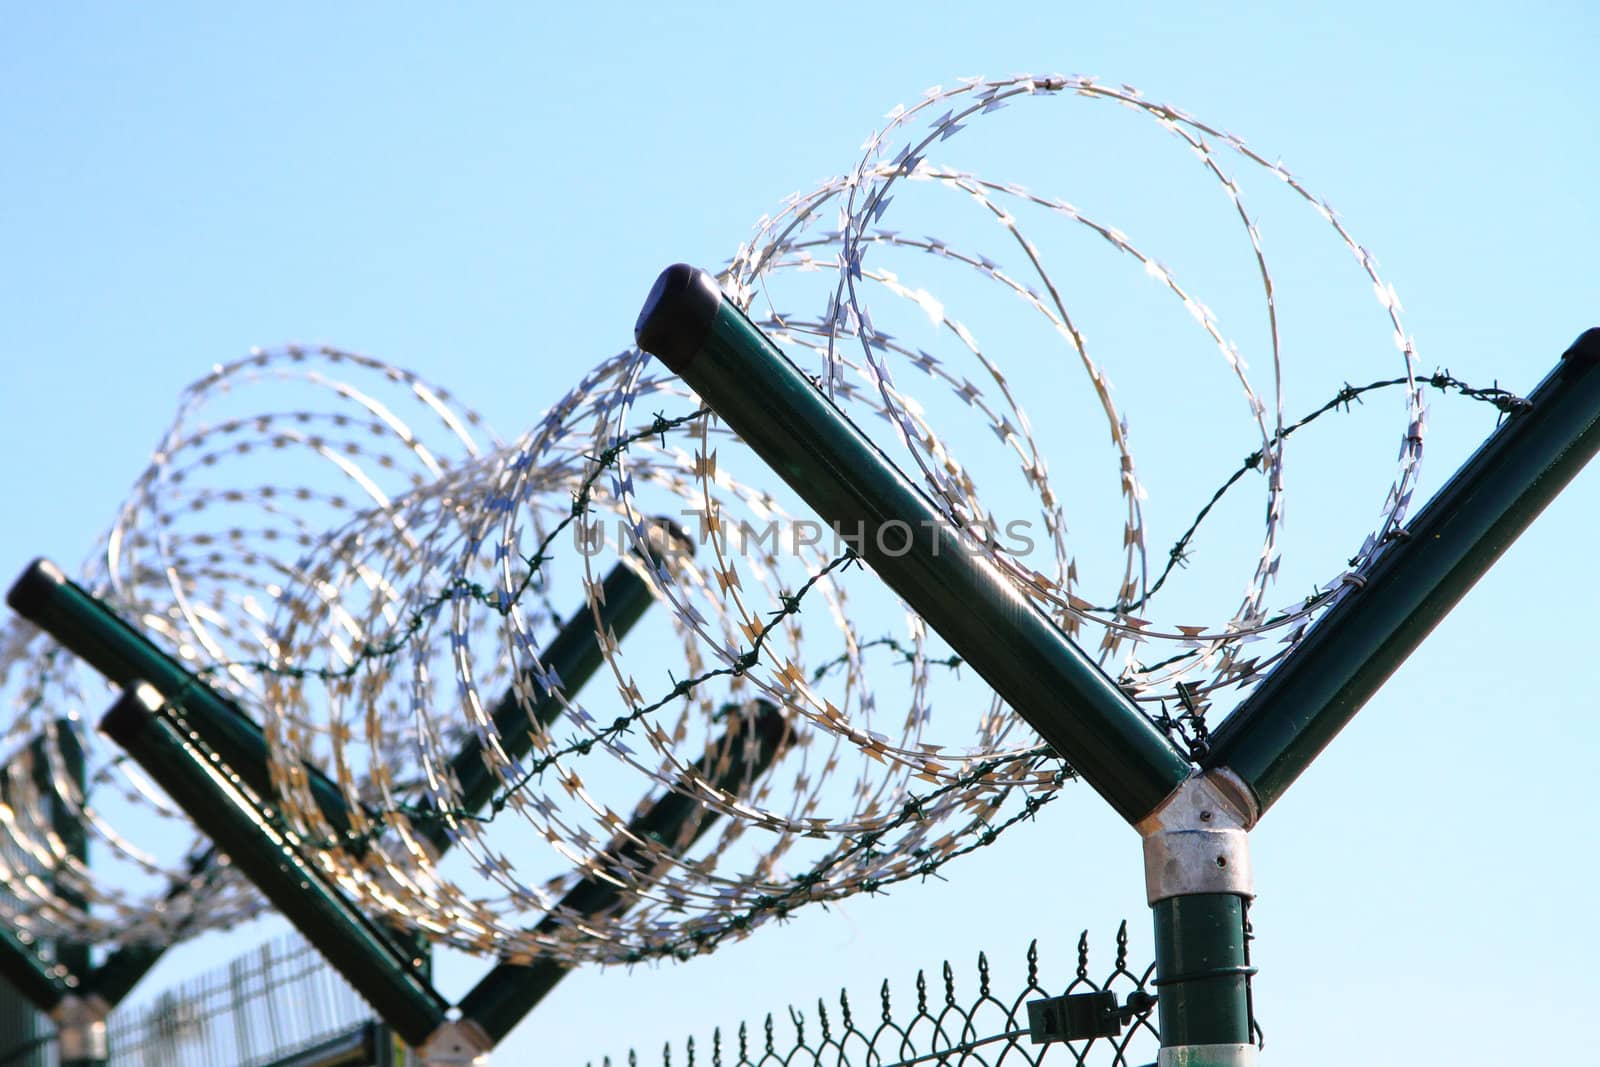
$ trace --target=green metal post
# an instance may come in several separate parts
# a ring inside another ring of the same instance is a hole
[[[60,794],[52,780],[50,761],[46,749],[50,742],[48,736],[42,735],[36,743],[37,751],[34,766],[36,781],[42,795],[50,797],[52,829],[62,843],[67,856],[84,866],[88,860],[88,832],[81,818]],[[68,786],[75,789],[81,803],[86,785],[85,754],[72,719],[60,718],[54,723],[54,745]],[[81,979],[90,972],[90,946],[80,943],[61,943],[56,946],[56,961]],[[88,904],[83,894],[71,886],[71,879],[58,877],[54,888],[57,896],[69,907],[83,909]]]
[[[43,1067],[56,1061],[48,1046],[54,1039],[55,1026],[49,1017],[70,997],[79,995],[79,978],[58,960],[47,959],[38,942],[22,930],[0,926],[0,1062],[9,1067]],[[9,794],[16,784],[13,780],[12,766],[21,767],[21,762],[0,768],[0,803],[17,803]],[[10,865],[22,868],[23,875],[40,873],[40,866],[31,857],[13,852],[6,857]],[[36,786],[45,753],[43,739],[36,736],[29,744]]]
[[[36,739],[34,773],[41,795],[50,797],[52,829],[62,843],[66,856],[86,866],[88,859],[88,829],[57,786],[48,749],[54,747],[65,781],[62,785],[75,790],[81,803],[86,785],[85,754],[73,721],[62,717],[54,723],[53,738],[45,734]],[[58,1015],[58,1060],[61,1067],[102,1067],[107,1058],[105,1015],[108,1006],[91,1001],[84,986],[91,971],[90,945],[62,941],[55,946],[56,963],[80,979],[78,998]],[[56,894],[67,907],[84,909],[88,903],[82,893],[72,887],[72,879],[58,874],[54,886]]]
[[[463,1021],[476,1025],[497,1044],[548,994],[571,969],[571,964],[546,958],[526,963],[503,962],[490,971],[460,1002]],[[636,839],[656,840],[679,856],[693,845],[717,819],[717,812],[706,809],[686,782],[681,791],[671,790],[629,823],[627,834],[619,834],[603,853],[602,865],[622,876],[636,871],[645,862],[646,852]],[[719,789],[732,793],[767,770],[788,743],[788,729],[780,709],[761,699],[750,722],[741,719],[736,709],[731,709],[729,731],[707,751],[699,766],[718,769],[711,779]],[[616,883],[599,876],[590,876],[573,887],[557,906],[561,912],[592,917],[622,914],[630,903]],[[559,922],[549,917],[536,928],[540,932],[554,932]]]
[[[422,1044],[444,1020],[448,1005],[416,971],[422,961],[401,957],[383,929],[369,919],[300,854],[296,839],[273,824],[238,787],[184,716],[149,685],[135,681],[102,720],[101,730],[123,747],[285,916],[409,1044]]]
[[[1354,579],[1355,589],[1313,626],[1302,642],[1216,730],[1205,765],[1229,770],[1250,787],[1262,811],[1271,806],[1504,551],[1600,449],[1600,329],[1590,329],[1565,352],[1559,364],[1529,396],[1530,407],[1510,415],[1372,565]]]
[[[665,270],[654,286],[635,327],[638,344],[672,369],[825,520],[844,536],[885,582],[915,610],[1129,822],[1138,823],[1190,775],[1190,762],[1097,665],[983,555],[734,304],[724,299],[710,275],[681,264]]]
[[[540,654],[540,662],[560,679],[566,692],[576,693],[604,664],[604,653],[596,637],[596,620],[586,607],[575,613]],[[526,757],[535,743],[529,720],[548,728],[564,707],[553,692],[540,692],[526,708],[513,686],[500,699],[490,713],[504,753],[514,762]],[[602,581],[598,608],[600,632],[611,631],[620,641],[642,617],[655,600],[648,583],[626,564],[618,562]],[[484,742],[475,735],[468,738],[450,764],[450,772],[460,785],[462,811],[476,814],[489,804],[500,781],[485,761]],[[443,855],[455,841],[454,830],[442,816],[435,822],[421,822],[421,833]],[[692,551],[692,542],[669,520],[660,519],[655,526],[662,536],[660,547],[686,553]],[[652,566],[655,560],[645,555],[643,565]],[[525,678],[537,691],[537,683]]]
[[[115,684],[125,688],[135,679],[142,679],[169,700],[190,710],[192,727],[252,792],[265,801],[274,795],[269,776],[269,748],[262,729],[244,711],[166,654],[98,599],[68,579],[57,566],[41,558],[24,571],[7,595],[7,603],[19,614],[33,622]],[[350,818],[341,789],[318,768],[304,766],[314,800],[335,833],[343,837],[350,834]],[[366,845],[359,837],[352,837],[346,845],[359,854]]]
[[[8,595],[8,603],[117,684],[148,676],[165,698],[184,704],[190,725],[258,797],[271,797],[267,744],[261,730],[238,706],[201,681],[47,561],[40,559],[24,572]],[[540,658],[575,693],[604,662],[591,615],[581,610],[556,636]],[[631,630],[654,601],[647,582],[625,564],[617,564],[602,581],[601,625],[620,638]],[[114,1007],[162,957],[166,946],[124,946],[106,960],[87,983],[89,990]],[[493,794],[494,782],[483,760],[482,742],[473,736],[450,764],[462,784],[466,811],[480,811]],[[497,704],[492,715],[511,759],[522,758],[532,746],[527,719],[512,689]],[[351,823],[344,797],[336,785],[315,767],[305,768],[319,809],[336,831],[348,835]],[[664,546],[680,552],[692,552],[690,541],[667,520],[657,520]],[[545,693],[530,711],[539,722],[548,724],[560,710],[560,701]],[[453,842],[442,823],[424,824],[423,834],[444,854]],[[359,856],[367,844],[352,836],[345,844]],[[190,871],[191,879],[204,875],[210,859]],[[408,944],[403,947],[425,957],[425,946]],[[173,886],[171,896],[187,891],[189,881]]]
[[[1254,971],[1250,964],[1245,918],[1247,901],[1240,896],[1221,892],[1170,897],[1154,905],[1157,988],[1162,1049],[1185,1049],[1181,1056],[1163,1052],[1162,1067],[1233,1067],[1241,1062],[1241,1047],[1253,1044],[1249,980]]]
[[[36,560],[18,579],[6,597],[9,604],[114,683],[126,687],[135,679],[144,680],[168,700],[186,708],[186,721],[207,748],[219,755],[228,772],[266,804],[273,795],[269,747],[263,731],[240,707],[179,664],[97,598],[68,579],[61,570],[47,560]],[[345,848],[358,857],[369,847],[365,837],[353,833],[350,812],[341,789],[316,766],[302,764],[315,805]],[[161,957],[161,949],[135,948],[107,963],[116,962],[107,991],[123,994]],[[427,944],[405,930],[390,930],[388,935],[405,957],[422,961],[418,970],[426,971]]]

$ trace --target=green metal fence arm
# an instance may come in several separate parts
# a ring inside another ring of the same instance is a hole
[[[489,972],[460,1003],[463,1019],[476,1024],[498,1044],[571,970],[571,964],[551,959],[537,959],[528,963],[502,962]],[[670,791],[628,824],[628,833],[617,837],[602,854],[601,866],[624,874],[643,862],[645,851],[634,838],[657,840],[679,855],[692,846],[719,817],[693,796],[694,788],[686,783],[681,791]],[[728,733],[712,745],[698,766],[703,768],[720,767],[711,777],[715,786],[731,793],[766,771],[788,743],[789,733],[780,708],[760,699],[750,723],[732,716]],[[558,905],[559,910],[593,917],[621,914],[630,903],[614,881],[591,875],[570,889]],[[558,921],[548,917],[535,930],[553,933]],[[697,814],[700,819],[685,833]]]
[[[154,688],[136,680],[101,721],[101,730],[124,748],[281,912],[409,1044],[420,1045],[443,1022],[448,1005],[413,969],[422,963],[400,957],[383,929],[366,916],[301,855],[293,838],[272,823],[233,783],[217,752],[209,751],[182,712],[170,707]]]
[[[160,680],[155,686],[167,699],[181,702],[189,711],[189,724],[258,797],[271,797],[267,742],[261,730],[239,707],[200,680],[46,560],[37,561],[23,573],[7,596],[10,604],[118,685],[147,676]],[[584,610],[560,630],[540,659],[572,692],[580,688],[604,661],[591,616]],[[601,624],[619,639],[632,629],[653,602],[648,583],[625,564],[618,564],[602,581]],[[165,954],[166,946],[133,945],[115,951],[86,980],[87,991],[114,1007]],[[466,810],[479,811],[492,796],[495,782],[485,766],[481,741],[471,737],[451,763],[462,785]],[[512,691],[505,693],[492,715],[511,759],[525,756],[531,745],[526,715]],[[315,767],[305,768],[319,809],[335,830],[348,835],[351,824],[346,801],[336,785]],[[441,823],[420,823],[422,834],[444,854],[453,843]],[[562,705],[547,693],[536,701],[531,713],[543,724],[552,721]],[[682,533],[663,519],[658,525],[673,551],[687,552],[693,549]],[[191,879],[205,874],[211,852],[190,869]],[[365,841],[351,837],[345,845],[358,854],[365,849]],[[169,897],[188,891],[188,881],[173,885]]]
[[[67,996],[77,991],[77,978],[64,967],[53,963],[43,958],[36,943],[24,940],[14,929],[0,926],[0,977],[9,982],[19,994],[41,1012],[48,1014]]]
[[[638,344],[672,369],[825,520],[856,543],[858,554],[915,610],[1129,822],[1139,822],[1190,774],[1190,762],[1101,669],[1031,602],[793,365],[735,305],[723,298],[710,274],[679,264],[661,274],[635,326]]]
[[[604,653],[597,638],[595,618],[586,608],[576,612],[538,657],[544,668],[559,677],[566,692],[576,693],[604,664]],[[513,686],[500,699],[490,713],[501,747],[513,762],[527,756],[533,747],[530,719],[547,728],[564,708],[555,693],[542,692],[526,707]],[[648,583],[625,563],[617,563],[602,581],[598,609],[600,632],[611,631],[620,641],[642,617],[655,600]],[[500,780],[484,761],[484,741],[471,735],[450,763],[450,771],[461,787],[460,809],[475,815],[491,802]],[[437,821],[420,823],[420,833],[443,855],[454,842],[450,828],[441,816]],[[686,553],[693,547],[686,536],[668,521],[658,519],[654,528],[662,536],[660,547]]]
[[[269,747],[262,729],[243,710],[167,655],[97,598],[74,583],[57,566],[41,558],[24,571],[8,593],[7,602],[15,611],[40,627],[116,685],[126,688],[133,679],[144,680],[169,700],[182,704],[193,712],[192,726],[203,734],[206,745],[216,751],[251,791],[264,800],[274,795],[269,773]],[[319,809],[336,834],[350,835],[350,815],[340,788],[316,767],[304,765],[310,790]],[[352,837],[347,845],[359,853],[366,845],[359,837]]]
[[[242,709],[195,676],[48,561],[39,559],[21,575],[8,595],[8,603],[119,686],[136,677],[146,680],[166,697],[196,711],[192,723],[252,791],[264,799],[272,796],[268,746],[262,730]],[[541,661],[562,679],[567,691],[577,692],[605,660],[587,610],[576,613],[541,655]],[[621,639],[639,620],[654,601],[648,583],[625,564],[617,564],[602,580],[601,624]],[[483,741],[471,736],[450,763],[461,785],[463,810],[477,813],[491,800],[497,781],[483,761]],[[531,751],[528,715],[511,689],[497,703],[491,714],[508,756],[515,761]],[[304,767],[317,806],[337,834],[350,835],[350,814],[341,789],[318,768]],[[688,538],[665,520],[657,520],[662,551],[690,552]],[[551,722],[561,709],[560,701],[548,693],[537,698],[530,712],[541,724]],[[443,854],[453,842],[443,822],[421,824],[421,834]],[[345,844],[358,854],[365,849],[365,841],[353,836]]]
[[[1205,766],[1230,770],[1253,789],[1262,811],[1273,804],[1437,624],[1600,448],[1600,328],[1585,332],[1529,396],[1530,408],[1511,414],[1413,520],[1398,541],[1383,551],[1356,580],[1358,586],[1311,628],[1301,643],[1216,730]]]

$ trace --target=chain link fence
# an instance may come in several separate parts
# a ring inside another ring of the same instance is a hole
[[[1129,967],[1126,922],[1117,932],[1114,962],[1108,971],[1091,971],[1088,933],[1079,938],[1075,973],[1065,981],[1042,973],[1037,941],[1028,947],[1023,965],[1009,975],[995,975],[985,954],[978,956],[975,976],[960,978],[948,961],[933,982],[920,970],[914,982],[914,998],[894,998],[888,980],[883,981],[875,1011],[860,1013],[841,989],[835,1009],[819,998],[814,1016],[790,1006],[783,1021],[771,1013],[754,1029],[742,1022],[731,1035],[714,1029],[708,1047],[691,1037],[677,1050],[670,1043],[661,1050],[660,1067],[908,1067],[919,1064],[983,1067],[1036,1067],[1048,1060],[1059,1067],[1126,1067],[1154,1063],[1159,1045],[1150,987],[1155,964],[1136,969]],[[1028,1003],[1061,996],[1110,992],[1121,1007],[1114,1035],[1074,1041],[1035,1043],[1030,1036]],[[626,1067],[652,1067],[632,1049],[626,1054]],[[599,1067],[614,1067],[608,1055]]]

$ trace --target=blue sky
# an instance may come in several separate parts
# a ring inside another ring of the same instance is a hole
[[[1288,165],[1340,210],[1401,294],[1423,365],[1526,391],[1595,317],[1596,14],[1584,4],[1350,4],[1304,12],[1281,5],[991,5],[987,4],[699,8],[582,5],[564,8],[352,6],[243,15],[207,5],[28,7],[12,12],[0,49],[0,234],[0,447],[7,455],[0,571],[43,553],[76,564],[111,517],[188,382],[257,344],[320,340],[376,354],[449,386],[509,433],[530,422],[587,367],[629,343],[635,313],[657,270],[676,259],[716,266],[785,195],[848,168],[886,110],[960,76],[1028,71],[1095,74],[1207,118]],[[1536,524],[1255,833],[1260,1010],[1272,1062],[1501,1062],[1507,1046],[1534,1062],[1572,1057],[1600,936],[1569,916],[1594,894],[1590,772],[1600,754],[1588,664],[1600,477],[1590,470]],[[687,965],[576,974],[521,1028],[499,1060],[575,1063],[698,1033],[848,985],[863,993],[944,959],[1017,959],[1033,936],[1064,969],[1080,928],[1108,933],[1124,915],[1149,956],[1136,840],[1085,788],[1030,826],[946,871],[949,881],[844,903]],[[1116,162],[1051,126],[1053,112],[1035,117],[1044,173],[1065,196]],[[1438,401],[1425,490],[1437,485],[1494,422],[1469,404]],[[1295,355],[1331,382],[1366,369],[1354,356],[1309,341]],[[1332,320],[1349,304],[1320,287],[1311,262],[1286,299]],[[217,961],[218,947],[176,952],[150,990]],[[1489,1031],[1485,1009],[1512,1000],[1530,1011],[1524,1031]],[[1145,414],[1150,448],[1179,444],[1177,412]],[[1314,515],[1315,480],[1295,490]]]

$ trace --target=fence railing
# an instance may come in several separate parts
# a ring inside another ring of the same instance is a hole
[[[223,966],[195,977],[143,1006],[113,1013],[109,1026],[110,1067],[258,1067],[283,1062],[302,1052],[356,1037],[374,1016],[371,1009],[311,946],[296,937],[270,941]]]
[[[979,955],[974,976],[960,978],[948,961],[932,981],[924,970],[916,974],[913,997],[895,997],[887,979],[881,984],[878,1004],[863,1013],[842,990],[834,1006],[819,998],[813,1016],[791,1006],[782,1018],[770,1013],[754,1030],[743,1022],[730,1034],[716,1028],[708,1044],[689,1037],[679,1050],[669,1043],[661,1051],[661,1067],[910,1067],[917,1064],[984,1067],[1038,1067],[1047,1060],[1062,1067],[1133,1067],[1155,1061],[1159,1044],[1150,986],[1155,964],[1136,969],[1129,967],[1126,923],[1116,933],[1114,962],[1109,970],[1091,971],[1089,934],[1079,938],[1075,970],[1069,978],[1042,973],[1037,941],[1028,947],[1022,968],[996,975],[984,953]],[[1118,1035],[1077,1041],[1032,1042],[1030,1035],[1028,1003],[1042,999],[1098,992],[1114,993],[1118,1003],[1139,1006],[1128,1013]],[[627,1067],[641,1067],[640,1055],[633,1049],[626,1054]],[[613,1067],[608,1055],[600,1067]]]

